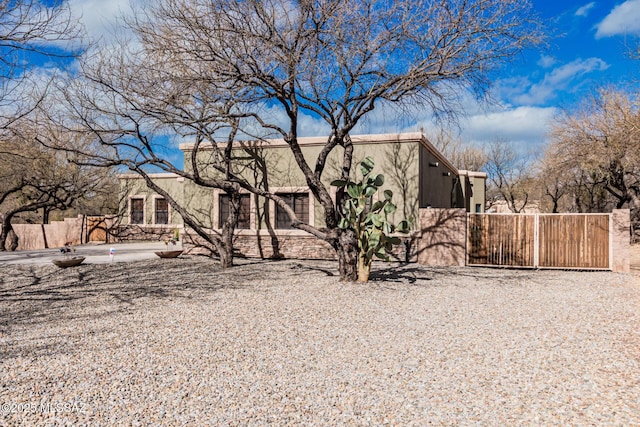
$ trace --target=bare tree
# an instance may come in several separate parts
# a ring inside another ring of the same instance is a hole
[[[640,115],[636,98],[622,92],[609,89],[604,89],[594,96],[586,100],[580,108],[573,112],[566,112],[557,119],[552,132],[552,140],[559,150],[566,154],[563,158],[563,165],[568,168],[577,168],[593,176],[611,196],[615,202],[615,207],[620,208],[625,206],[640,207]]]
[[[67,3],[59,3],[55,5],[47,5],[38,0],[19,0],[15,1],[4,0],[0,2],[0,130],[5,131],[13,124],[30,113],[44,96],[44,92],[35,90],[31,70],[32,64],[28,59],[33,58],[71,57],[78,53],[77,47],[72,44],[81,37],[81,27],[72,19]],[[54,43],[65,46],[61,49],[52,49]]]
[[[67,210],[82,200],[95,199],[103,186],[112,183],[108,171],[77,166],[67,153],[45,148],[36,142],[36,135],[43,135],[43,129],[30,122],[21,132],[16,132],[0,141],[0,220],[2,227],[0,233],[0,251],[17,249],[18,239],[13,230],[12,221],[22,215],[39,211],[44,213],[43,221],[47,220],[46,215],[53,210]]]
[[[451,130],[444,128],[440,128],[437,132],[432,134],[429,139],[440,152],[457,168],[461,170],[479,171],[484,169],[488,161],[487,154],[484,149],[464,142],[459,136],[455,136]]]
[[[69,194],[75,186],[70,180],[75,174],[64,168],[55,154],[35,146],[32,132],[26,137],[30,116],[45,96],[48,83],[34,76],[31,59],[61,57],[70,58],[79,52],[71,43],[78,40],[81,34],[80,27],[72,18],[66,3],[51,5],[35,0],[20,0],[16,1],[0,1],[0,160],[2,177],[0,184],[0,214],[2,225],[0,233],[0,250],[17,248],[17,239],[10,223],[16,215],[41,209],[47,212],[51,209],[65,209],[81,195]]]
[[[634,228],[638,228],[640,221],[640,112],[637,94],[624,92],[606,87],[584,101],[575,111],[566,111],[556,119],[551,133],[553,149],[557,156],[557,163],[572,180],[570,188],[575,208],[582,211],[597,212],[626,207],[630,208]]]
[[[205,105],[205,101],[187,88],[194,86],[218,100],[229,99],[234,102],[224,114],[217,110],[216,122],[235,129],[245,138],[280,137],[286,142],[312,193],[323,209],[325,227],[321,229],[301,221],[283,200],[274,193],[252,185],[224,163],[211,165],[209,176],[224,173],[227,181],[260,196],[273,200],[290,215],[292,225],[330,243],[338,254],[340,275],[343,280],[355,280],[357,276],[357,244],[353,230],[338,228],[342,198],[332,199],[327,180],[322,179],[329,156],[337,149],[341,154],[340,178],[346,179],[350,174],[354,159],[350,134],[356,125],[373,110],[389,104],[420,105],[436,114],[457,112],[458,91],[470,89],[481,98],[489,86],[492,72],[523,49],[541,41],[541,30],[526,0],[416,0],[397,2],[370,0],[311,1],[253,0],[238,2],[227,0],[161,0],[150,5],[130,23],[139,38],[141,51],[136,54],[170,78],[158,81],[171,86],[179,82],[174,97],[162,97],[167,106]],[[117,111],[117,124],[129,120],[126,133],[115,129],[99,129],[100,141],[113,150],[118,143],[139,153],[138,148],[147,152],[152,144],[139,135],[142,126],[131,126],[142,115],[153,115],[154,109],[131,102],[127,111]],[[302,115],[322,120],[331,128],[325,144],[315,159],[306,159],[298,140]],[[87,66],[87,78],[106,92],[112,89],[102,72],[99,77]],[[131,77],[125,89],[135,88],[138,83],[135,72],[124,72]],[[196,123],[190,115],[180,123],[189,127]],[[210,133],[206,138],[210,145],[218,145]],[[272,115],[274,107],[282,111],[282,115]],[[109,72],[120,73],[123,69],[116,67]],[[83,124],[98,127],[86,119]],[[154,163],[163,164],[162,159],[154,159]],[[119,157],[130,154],[120,150]],[[94,112],[104,113],[99,106]]]
[[[583,168],[572,153],[564,151],[563,147],[553,142],[545,149],[544,155],[538,163],[535,175],[535,182],[542,196],[541,208],[552,213],[567,212],[608,212],[612,207],[609,196],[604,188],[604,180],[598,174]]]
[[[566,175],[568,171],[562,169],[555,149],[551,146],[546,148],[543,156],[537,166],[536,181],[543,191],[543,201],[549,200],[550,206],[547,210],[553,213],[557,213],[561,211],[561,203],[566,197],[569,191],[569,182]],[[542,205],[546,206],[546,203],[542,202]]]
[[[244,167],[241,153],[237,153],[232,143],[238,131],[239,121],[231,112],[236,106],[238,95],[229,90],[213,88],[184,76],[184,70],[166,67],[162,58],[149,56],[129,49],[125,41],[118,46],[99,51],[82,62],[83,80],[72,76],[58,82],[56,104],[39,110],[49,123],[57,123],[60,132],[79,135],[88,143],[70,146],[66,140],[37,138],[43,145],[74,154],[79,165],[106,168],[126,168],[139,175],[150,189],[162,196],[183,219],[185,224],[199,236],[194,242],[219,256],[222,268],[233,266],[233,238],[241,206],[241,186],[231,178]],[[203,188],[216,188],[224,190],[229,199],[229,213],[218,234],[210,217],[178,202],[177,198],[153,180],[152,173],[159,170],[176,174]],[[194,141],[193,155],[185,160],[184,168],[176,166],[168,154],[167,139],[176,136]]]
[[[489,181],[487,192],[489,203],[494,203],[498,200],[504,201],[511,212],[516,213],[523,212],[530,201],[531,185],[533,180],[532,165],[527,157],[518,153],[508,141],[497,139],[486,147],[487,162],[484,168]]]

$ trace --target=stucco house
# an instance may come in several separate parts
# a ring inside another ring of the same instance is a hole
[[[394,220],[408,219],[413,220],[413,229],[417,231],[418,208],[464,208],[469,212],[484,212],[486,173],[459,170],[436,149],[422,133],[403,133],[352,136],[355,161],[371,156],[375,161],[375,172],[385,174],[384,189],[392,189],[397,207]],[[330,247],[309,234],[291,227],[287,216],[270,200],[247,193],[243,197],[235,244],[240,253],[249,256],[276,256],[322,258],[334,255]],[[254,185],[269,189],[286,198],[300,219],[318,227],[323,227],[322,209],[310,192],[289,148],[283,140],[268,140],[259,142],[243,141],[234,150],[243,165],[239,172]],[[143,179],[134,174],[121,174],[120,179],[124,214],[120,226],[122,239],[142,239],[159,234],[164,230],[184,227],[182,218],[173,212],[167,201],[148,189]],[[228,199],[222,190],[199,187],[192,182],[174,174],[159,173],[151,175],[154,181],[191,212],[213,232],[220,229],[228,213]],[[326,137],[298,138],[304,154],[311,165],[326,142]],[[340,152],[329,159],[322,178],[326,185],[338,177]],[[198,161],[205,165],[213,150],[201,145],[198,152]],[[180,145],[188,168],[194,144],[186,143]]]

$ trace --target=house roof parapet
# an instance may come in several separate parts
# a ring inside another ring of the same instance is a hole
[[[168,173],[151,173],[147,174],[150,178],[155,179],[171,179],[175,178],[176,179],[181,178],[181,176],[177,174],[173,173]],[[121,173],[116,175],[118,179],[143,179],[142,176],[136,173]]]
[[[364,144],[380,144],[393,142],[404,143],[416,142],[424,138],[424,134],[417,132],[411,133],[398,133],[376,134],[352,135],[350,137],[352,142],[357,145]],[[270,147],[289,146],[283,138],[277,139],[251,140],[243,140],[235,141],[236,143],[245,145]],[[298,143],[302,146],[324,146],[328,140],[329,136],[314,136],[312,137],[298,137]],[[193,149],[195,145],[194,143],[180,143],[179,148],[183,151],[189,151]],[[199,147],[203,149],[211,149],[212,146],[210,142],[203,143]],[[226,147],[226,142],[219,142],[217,145],[221,148]]]
[[[422,132],[407,132],[405,133],[368,134],[360,135],[351,135],[351,140],[354,145],[397,143],[419,143],[434,155],[445,166],[453,172],[458,174],[458,169],[429,141]],[[288,146],[284,139],[268,139],[260,140],[235,141],[241,147],[245,146],[250,147],[284,147]],[[312,146],[324,146],[327,142],[329,136],[315,136],[313,137],[302,137],[298,138],[299,145],[307,147]],[[183,152],[192,151],[195,145],[194,143],[180,143],[179,147]],[[211,142],[201,143],[199,149],[208,150],[212,149]],[[218,144],[218,148],[224,148],[227,144],[223,142]]]
[[[477,178],[481,178],[486,179],[488,175],[484,172],[476,171],[460,170],[458,171],[460,176],[466,176],[472,178],[472,177]]]

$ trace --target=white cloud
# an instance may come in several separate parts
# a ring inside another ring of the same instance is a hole
[[[547,143],[547,134],[551,120],[557,113],[557,109],[553,107],[533,107],[521,106],[519,107],[508,107],[488,113],[471,116],[461,124],[463,138],[471,143],[480,145],[492,142],[499,138],[510,142],[517,146],[520,152],[524,152],[536,147],[540,147]]]
[[[548,138],[547,134],[551,121],[558,112],[556,107],[517,106],[509,105],[486,105],[475,100],[471,94],[465,94],[463,102],[465,111],[461,112],[457,126],[461,140],[466,143],[479,146],[492,142],[499,138],[511,142],[519,153],[525,154],[533,150],[539,149],[548,143]],[[437,123],[429,110],[424,109],[412,111],[411,116],[402,118],[398,108],[392,105],[386,105],[376,109],[373,116],[369,116],[365,123],[357,127],[353,133],[375,133],[416,132],[422,129],[428,135],[437,133],[438,128],[443,124]]]
[[[601,71],[606,70],[609,66],[606,62],[599,58],[592,57],[584,60],[580,58],[568,63],[554,68],[543,76],[545,77],[540,81],[533,83],[525,77],[506,79],[498,82],[497,89],[501,96],[511,102],[522,105],[531,105],[542,104],[556,97],[560,91],[572,90],[576,88],[576,83],[586,74],[596,71]]]
[[[305,114],[301,114],[299,118],[299,130],[300,136],[311,136],[328,135],[330,131],[330,126],[323,120]]]
[[[547,134],[551,121],[558,112],[556,107],[544,107],[497,105],[488,106],[492,109],[487,112],[487,106],[481,104],[469,94],[464,96],[464,100],[466,111],[462,112],[458,124],[460,139],[467,144],[482,146],[498,139],[502,139],[512,144],[516,151],[524,155],[534,150],[539,150],[548,143]],[[382,103],[365,118],[353,131],[352,135],[361,134],[416,132],[422,129],[427,135],[436,134],[441,124],[437,123],[429,110],[424,108],[400,109],[396,104]],[[326,136],[330,130],[326,123],[319,118],[304,114],[300,116],[299,136]],[[271,122],[287,127],[288,121],[286,115],[280,106],[264,107],[262,115]],[[254,136],[259,131],[257,126],[249,132]],[[264,137],[278,138],[274,133]]]
[[[95,41],[100,40],[103,42],[108,43],[116,38],[116,36],[122,36],[123,29],[121,20],[121,16],[132,14],[132,7],[141,4],[138,0],[133,1],[127,0],[69,0],[68,4],[72,14],[84,25],[89,41]]]
[[[640,0],[628,0],[614,7],[611,12],[597,26],[596,38],[600,38],[605,37],[624,34],[640,34]]]
[[[558,62],[557,61],[554,57],[547,55],[542,54],[537,64],[543,68],[549,68],[556,64]]]
[[[586,17],[589,13],[591,9],[595,6],[595,2],[591,2],[581,7],[575,12],[575,16],[579,16]]]

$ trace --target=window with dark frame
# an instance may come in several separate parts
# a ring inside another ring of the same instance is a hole
[[[240,194],[240,206],[236,228],[239,229],[250,229],[250,194]],[[229,194],[219,194],[219,213],[218,228],[222,228],[223,225],[227,220],[229,216],[231,207]]]
[[[133,198],[129,201],[131,202],[130,221],[131,224],[144,224],[144,198]]]
[[[166,199],[158,198],[155,201],[155,224],[169,224],[169,219],[168,202]]]
[[[292,208],[299,220],[304,223],[309,223],[309,197],[308,193],[280,193],[276,194],[283,199],[288,206]],[[276,203],[275,221],[276,229],[294,229],[291,224],[291,220],[285,210]]]

